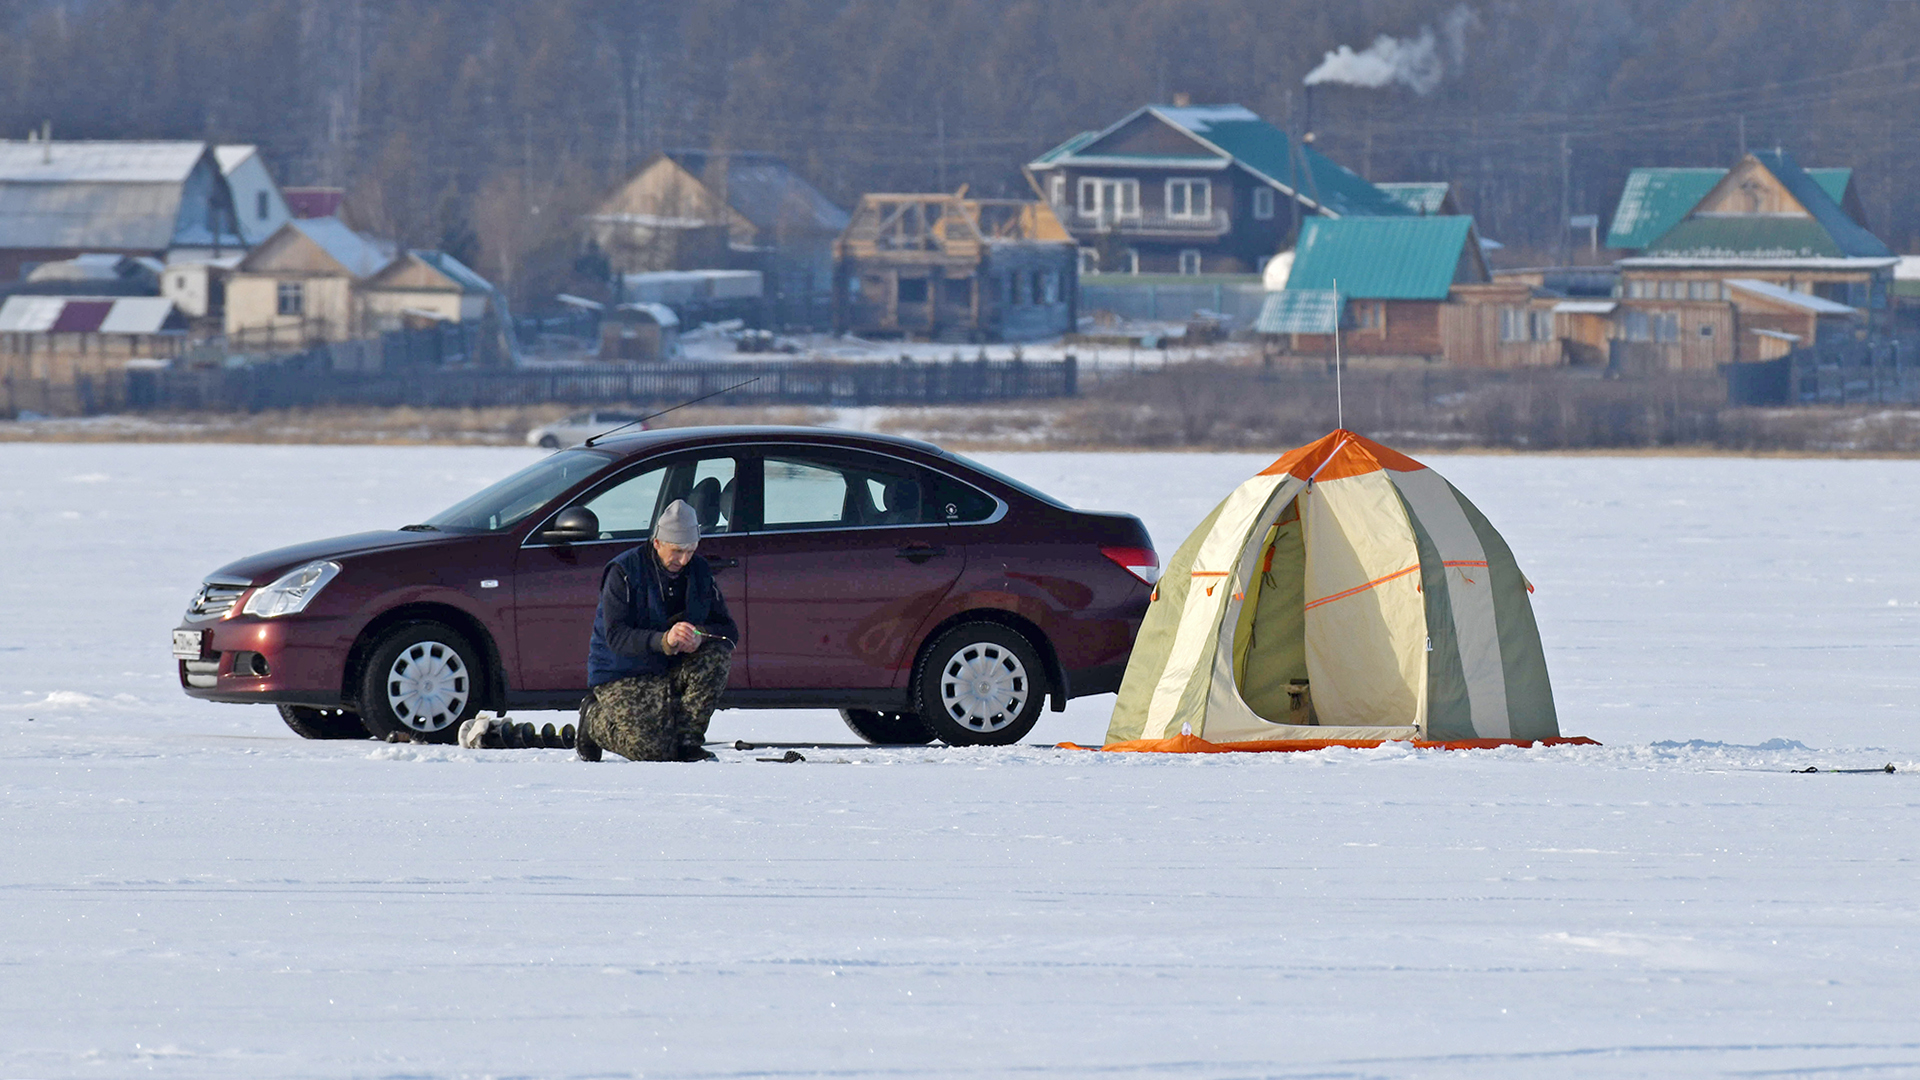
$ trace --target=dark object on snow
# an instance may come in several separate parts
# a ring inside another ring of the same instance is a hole
[[[593,762],[599,762],[602,758],[601,748],[586,733],[583,728],[576,732],[574,748],[578,759],[582,761]]]
[[[805,757],[796,750],[789,750],[779,758],[763,757],[755,760],[765,762],[786,763],[805,762]]]
[[[1790,772],[1805,774],[1824,772],[1831,773],[1849,774],[1896,773],[1896,768],[1891,762],[1882,767],[1857,769],[1821,769],[1811,766],[1801,770],[1790,770]]]

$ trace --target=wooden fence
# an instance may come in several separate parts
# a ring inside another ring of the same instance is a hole
[[[1835,340],[1796,350],[1777,360],[1729,365],[1729,401],[1737,405],[1778,406],[1808,404],[1920,404],[1920,336],[1902,335],[1859,340]]]
[[[977,361],[859,363],[796,360],[737,363],[612,364],[511,370],[422,368],[394,371],[342,371],[316,357],[227,368],[128,372],[127,404],[141,410],[245,410],[336,405],[446,407],[506,406],[551,403],[675,402],[701,396],[749,379],[758,380],[722,398],[728,404],[921,405],[1072,396],[1077,393],[1077,363],[1071,355],[1061,362]]]

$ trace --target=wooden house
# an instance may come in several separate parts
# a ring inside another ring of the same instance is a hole
[[[1144,106],[1103,130],[1079,133],[1026,165],[1030,180],[1081,249],[1083,273],[1256,274],[1293,233],[1302,217],[1412,216],[1411,208],[1239,105]]]
[[[1337,218],[1313,218],[1303,224],[1285,291],[1272,294],[1255,329],[1266,334],[1286,333],[1288,350],[1315,354],[1332,351],[1328,334],[1284,327],[1277,321],[1285,311],[1313,306],[1286,297],[1292,292],[1336,293],[1343,348],[1348,355],[1440,359],[1448,353],[1442,315],[1459,289],[1491,282],[1470,217],[1363,217]]]
[[[836,247],[835,329],[862,335],[895,335],[929,339],[975,341],[1023,341],[1072,331],[1076,323],[1077,272],[1074,240],[1046,205],[1023,201],[969,199],[960,194],[871,194],[863,196]]]
[[[1780,149],[1749,154],[1722,175],[1676,220],[1672,210],[1692,192],[1676,180],[1656,190],[1647,179],[1638,195],[1623,195],[1609,241],[1640,245],[1636,254],[1619,261],[1621,299],[1635,301],[1723,301],[1742,307],[1760,295],[1750,290],[1736,290],[1727,283],[1734,279],[1757,281],[1857,309],[1867,330],[1888,326],[1895,256],[1831,195],[1835,175],[1823,184]],[[1705,184],[1705,176],[1684,178],[1690,183]]]
[[[488,281],[445,252],[411,249],[359,284],[356,290],[362,329],[370,333],[401,328],[411,318],[450,323],[477,322],[491,314],[501,314],[495,308],[497,293]]]
[[[587,233],[617,274],[670,270],[735,269],[763,272],[771,316],[782,325],[826,325],[831,312],[833,244],[848,224],[849,216],[776,156],[744,152],[669,151],[655,156],[585,219]]]
[[[311,343],[345,340],[361,336],[369,330],[362,316],[357,287],[394,262],[397,253],[393,245],[362,236],[335,218],[291,219],[241,261],[228,278],[225,293],[225,330],[231,344],[243,348],[300,347]]]
[[[183,354],[187,340],[187,322],[170,301],[160,297],[119,297],[15,295],[0,302],[0,415],[11,416],[24,409],[53,414],[85,414],[125,404],[126,371],[144,364],[156,364]]]

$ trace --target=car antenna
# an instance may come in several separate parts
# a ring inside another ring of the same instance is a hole
[[[733,385],[680,403],[625,423],[590,437],[584,441],[583,446],[591,447],[599,440],[621,430],[679,409],[740,388],[760,380],[763,376],[757,376]]]

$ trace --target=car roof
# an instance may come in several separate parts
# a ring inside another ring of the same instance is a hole
[[[952,455],[932,443],[900,436],[822,427],[757,425],[717,425],[696,427],[666,428],[620,433],[596,442],[595,448],[603,448],[627,456],[680,446],[739,441],[758,442],[800,441],[828,445],[875,449],[906,449],[952,461]]]

